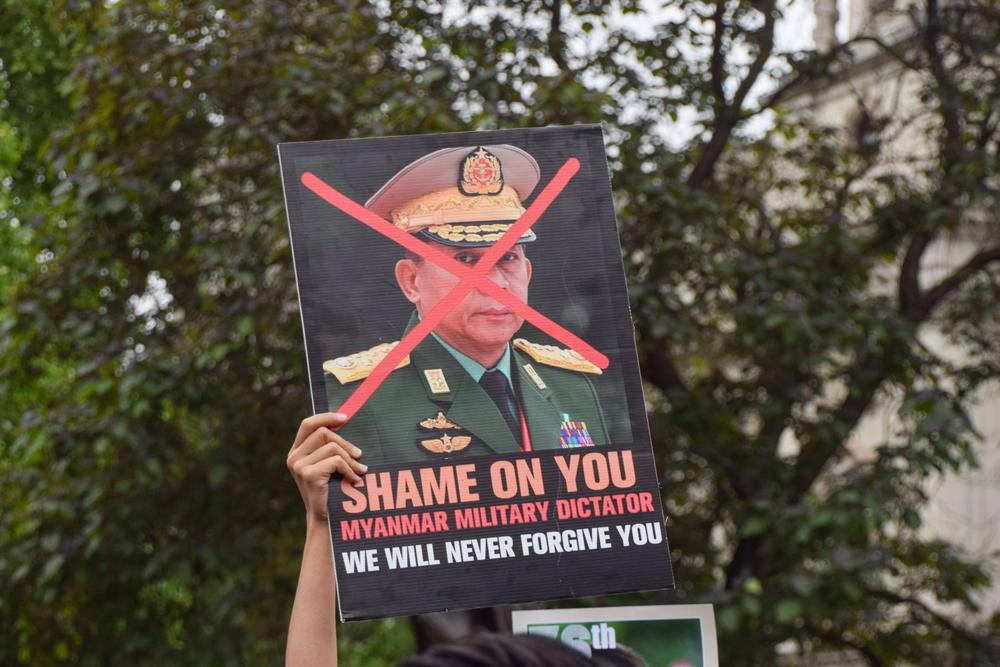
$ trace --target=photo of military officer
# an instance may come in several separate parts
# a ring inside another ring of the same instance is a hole
[[[524,317],[474,288],[390,374],[356,415],[338,433],[363,450],[366,464],[441,461],[456,457],[609,444],[609,431],[594,382],[599,381],[603,371],[573,350],[517,336]],[[403,167],[364,204],[367,209],[461,263],[473,266],[521,215],[541,176],[535,158],[518,147],[501,144],[447,148],[427,154]],[[399,337],[404,336],[454,288],[460,278],[420,256],[407,252],[395,263],[393,279],[413,310],[408,324],[400,323]],[[329,409],[335,412],[397,343],[384,342],[327,359],[322,365]],[[529,228],[486,275],[521,301],[527,302],[533,267],[526,248],[538,237]]]
[[[640,518],[618,502],[630,498],[652,526],[663,522],[648,424],[605,139],[599,125],[578,125],[296,142],[277,146],[289,226],[288,247],[273,248],[272,259],[290,251],[294,263],[298,303],[274,304],[279,326],[301,322],[312,413],[287,457],[302,493],[325,503],[340,614],[345,621],[670,586],[672,582],[664,540],[626,543],[614,536]],[[543,550],[516,547],[541,535],[567,539]],[[306,379],[289,366],[275,392]],[[567,493],[600,505],[556,507]]]

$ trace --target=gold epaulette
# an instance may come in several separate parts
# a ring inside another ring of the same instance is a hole
[[[536,361],[543,364],[576,371],[597,374],[602,374],[602,370],[594,364],[588,361],[581,355],[574,350],[561,348],[551,345],[533,343],[521,338],[514,340],[514,346],[528,354]]]
[[[343,384],[363,379],[367,377],[398,343],[398,341],[390,343],[383,343],[363,351],[323,362],[323,370],[335,376]],[[408,354],[397,366],[394,370],[407,366],[411,362]]]

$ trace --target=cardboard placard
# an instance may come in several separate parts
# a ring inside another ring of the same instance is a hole
[[[281,144],[279,148],[314,410],[346,412],[351,418],[339,433],[361,449],[369,470],[359,488],[334,479],[328,500],[341,617],[358,619],[673,586],[601,130],[597,125],[568,127]]]

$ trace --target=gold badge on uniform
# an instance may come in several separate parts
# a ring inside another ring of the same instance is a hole
[[[460,451],[466,448],[472,441],[472,435],[460,435],[450,434],[445,431],[464,431],[464,427],[450,420],[442,411],[438,411],[436,417],[424,419],[419,422],[419,427],[424,430],[431,431],[439,431],[435,436],[422,439],[418,439],[420,445],[430,452],[441,454]]]
[[[324,371],[335,376],[341,384],[345,384],[367,378],[374,370],[395,347],[399,341],[389,343],[383,343],[357,353],[328,360],[323,363]],[[397,364],[396,369],[403,368],[411,362],[408,354]]]
[[[547,365],[579,372],[591,373],[599,375],[603,373],[602,369],[586,359],[575,350],[559,348],[553,345],[533,343],[521,338],[513,340],[514,347],[528,354],[534,361]]]
[[[443,412],[439,411],[435,417],[422,420],[419,424],[421,428],[429,430],[460,429],[464,428],[451,421],[445,416]]]
[[[540,390],[544,390],[548,387],[546,385],[535,369],[533,368],[531,364],[525,364],[523,367],[525,371],[535,384]]]
[[[456,436],[452,437],[447,434],[442,434],[440,438],[426,439],[420,441],[420,444],[429,451],[435,453],[448,453],[460,451],[467,447],[471,442],[471,436]]]
[[[448,384],[441,369],[426,369],[424,373],[432,393],[437,394],[446,393],[450,393],[450,389]]]

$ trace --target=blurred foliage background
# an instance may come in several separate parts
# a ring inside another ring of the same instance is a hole
[[[924,161],[899,166],[878,140],[851,145],[840,134],[780,108],[789,91],[844,65],[850,43],[821,54],[779,49],[774,30],[788,6],[774,0],[677,0],[645,16],[639,2],[586,0],[471,3],[229,0],[9,0],[0,4],[0,628],[0,664],[161,665],[273,664],[280,661],[305,527],[299,498],[283,464],[288,444],[309,403],[275,144],[285,141],[602,121],[604,126],[679,589],[612,602],[714,602],[725,665],[774,664],[778,648],[805,656],[846,648],[867,664],[997,664],[996,625],[978,611],[976,594],[989,585],[988,565],[920,530],[928,478],[976,465],[965,406],[1000,370],[997,185],[1000,15],[993,0],[917,1],[910,10],[919,36],[902,50],[886,50],[919,81]],[[411,626],[401,619],[342,626],[344,664],[387,665],[415,648]],[[931,242],[970,227],[986,229],[981,252],[934,284],[919,280],[920,263]],[[901,425],[864,460],[852,458],[844,444],[861,417],[886,392],[902,397]],[[960,364],[922,346],[917,334],[931,323],[965,353]],[[887,118],[870,132],[888,131],[899,119]]]

